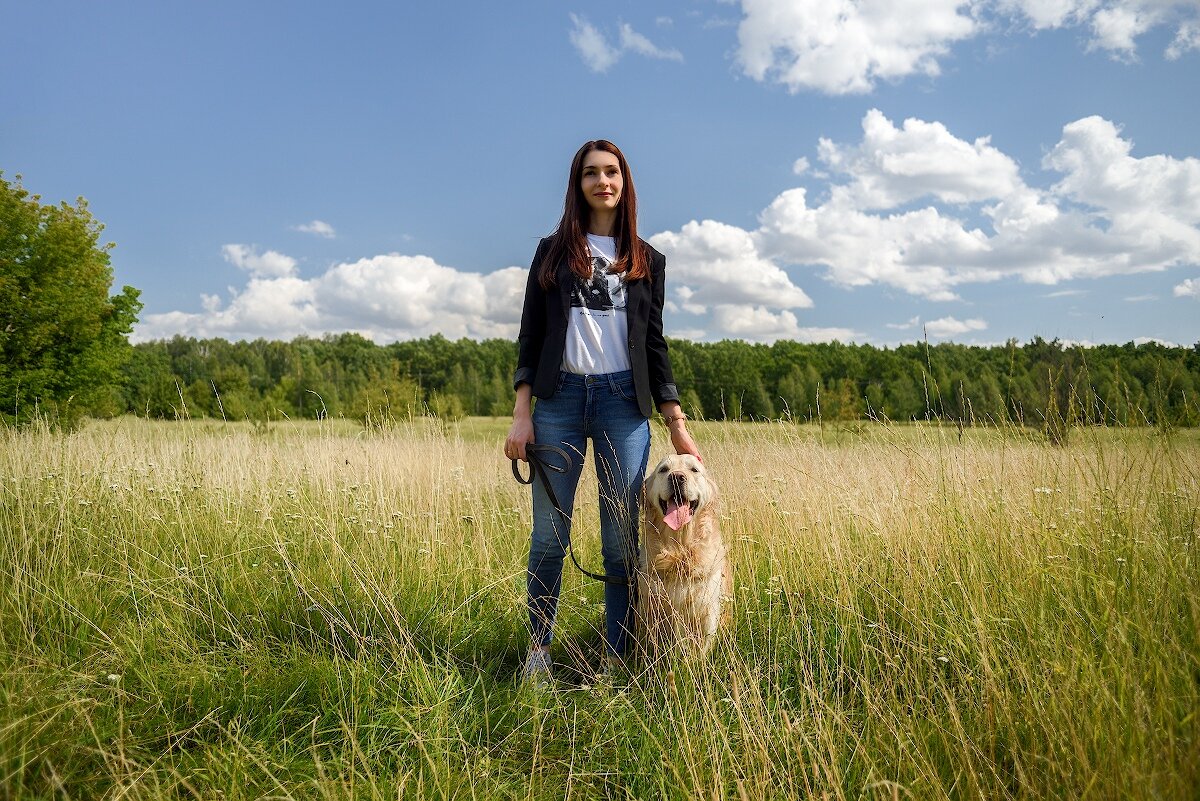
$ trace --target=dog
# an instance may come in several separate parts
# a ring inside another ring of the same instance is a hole
[[[665,456],[645,479],[642,500],[642,545],[639,561],[637,604],[646,646],[657,651],[678,644],[688,651],[704,654],[710,649],[720,625],[728,619],[722,610],[723,599],[732,595],[732,575],[725,546],[719,529],[718,490],[702,463],[690,454]]]

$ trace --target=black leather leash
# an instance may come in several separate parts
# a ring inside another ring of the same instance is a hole
[[[521,476],[517,459],[512,459],[512,473],[520,484],[531,485],[536,475],[541,481],[544,489],[552,505],[562,519],[565,527],[564,531],[568,532],[568,552],[572,561],[579,570],[589,577],[609,584],[626,585],[630,583],[628,577],[619,577],[591,572],[582,566],[575,556],[569,534],[571,517],[569,512],[562,509],[545,470],[552,470],[563,475],[571,470],[572,460],[569,454],[556,446],[530,443],[526,445],[526,455],[530,465],[530,472],[528,478]],[[552,454],[561,459],[563,465],[553,464],[546,461],[543,454]]]

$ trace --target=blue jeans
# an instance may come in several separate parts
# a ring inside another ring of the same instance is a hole
[[[636,565],[639,499],[650,447],[649,423],[639,410],[631,371],[591,376],[560,373],[557,390],[551,398],[537,399],[532,418],[537,443],[557,446],[572,456],[572,468],[567,474],[545,471],[564,512],[571,514],[589,437],[592,441],[599,491],[602,562],[607,576],[628,577]],[[550,644],[560,589],[564,558],[570,539],[570,526],[554,509],[540,481],[533,482],[533,524],[527,576],[529,616],[533,643],[545,646]],[[633,618],[628,585],[605,583],[606,643],[611,654],[625,654]]]

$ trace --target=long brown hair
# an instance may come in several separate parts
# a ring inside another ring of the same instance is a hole
[[[591,259],[586,237],[591,212],[581,187],[584,158],[592,151],[599,150],[616,155],[623,182],[613,234],[616,243],[617,259],[613,269],[618,272],[625,271],[627,280],[637,280],[645,277],[648,272],[648,259],[637,235],[637,209],[636,192],[628,163],[619,148],[609,140],[587,141],[576,153],[571,165],[562,216],[539,270],[539,283],[545,290],[554,285],[557,268],[564,259],[574,273],[585,279],[591,278]]]

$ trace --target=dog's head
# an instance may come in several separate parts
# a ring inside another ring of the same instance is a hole
[[[693,516],[703,511],[715,502],[717,490],[700,461],[690,454],[665,456],[645,479],[645,501],[651,512],[673,530],[678,531],[689,523]]]

